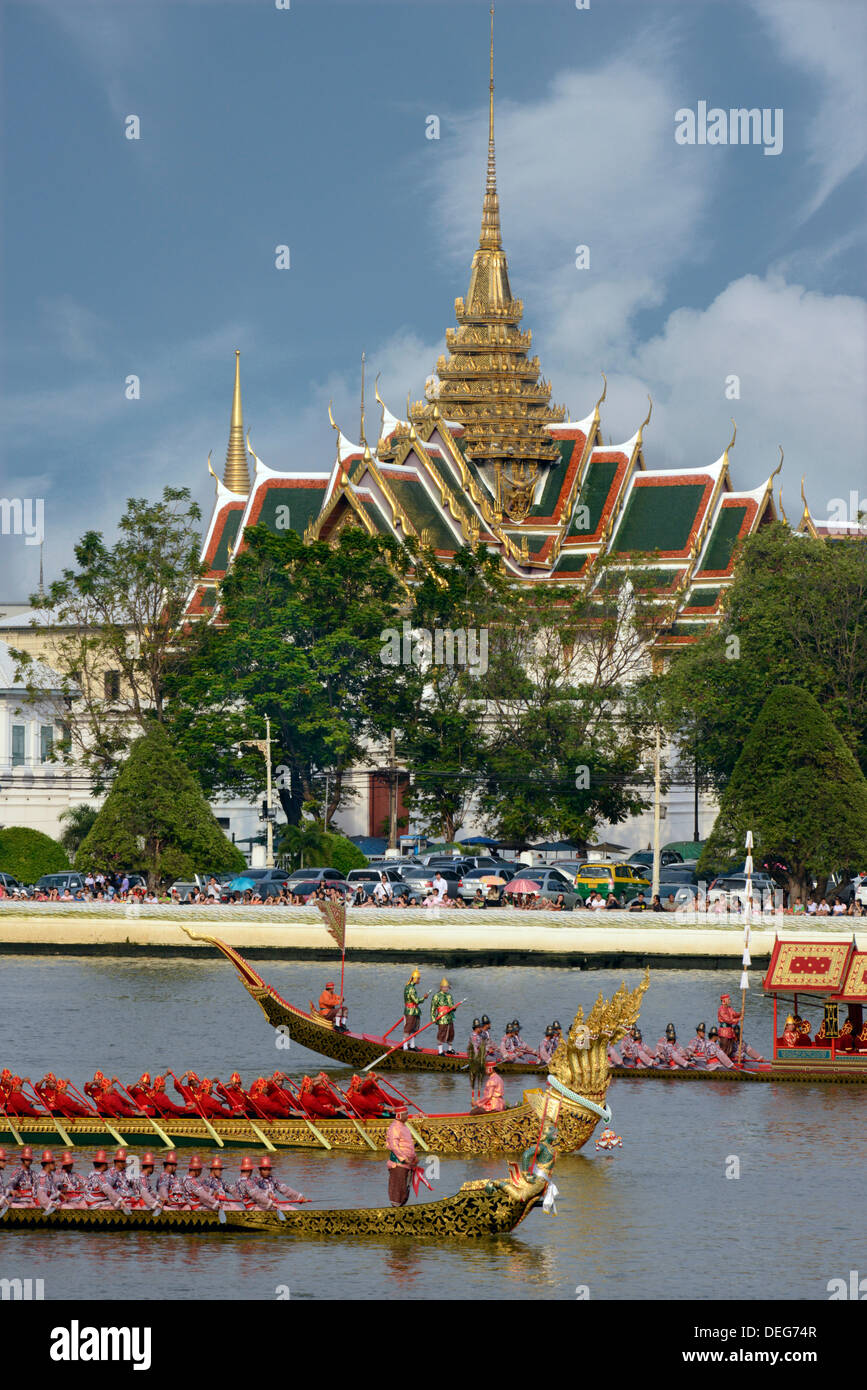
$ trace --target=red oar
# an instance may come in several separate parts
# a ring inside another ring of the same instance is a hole
[[[210,1122],[191,1087],[184,1087],[170,1068],[169,1073],[177,1083],[179,1088],[180,1094],[186,1099],[185,1091],[189,1091],[189,1102],[194,1105],[208,1130],[214,1140],[219,1147],[224,1147],[224,1142]]]
[[[382,1041],[387,1040],[391,1035],[400,1025],[404,1020],[404,1015],[401,1015],[397,1022],[385,1033],[382,1036]]]
[[[371,1070],[404,1046],[404,1042],[399,1042],[397,1045],[390,1049],[372,1062],[367,1066],[363,1068],[363,1073]],[[419,1034],[435,1024],[440,1025],[441,1019],[435,1019],[425,1025],[417,1031],[417,1033],[409,1036],[417,1037]],[[455,1004],[454,1008],[446,1012],[452,1013],[466,1001],[466,998]]]
[[[409,1105],[413,1106],[419,1113],[422,1117],[427,1117],[427,1113],[415,1101],[410,1098],[392,1083],[382,1078],[377,1078],[377,1085],[381,1087],[386,1087]]]
[[[38,1105],[43,1107],[51,1118],[57,1130],[63,1141],[68,1148],[74,1147],[74,1143],[63,1126],[60,1120],[50,1108],[36,1090],[29,1078],[22,1078],[22,1085],[26,1084],[29,1085],[31,1091]]]
[[[172,1142],[168,1135],[153,1117],[149,1116],[143,1108],[139,1105],[126,1087],[115,1078],[116,1083],[142,1117],[146,1119],[167,1149],[172,1149]]]

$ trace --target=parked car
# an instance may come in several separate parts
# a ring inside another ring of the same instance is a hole
[[[476,891],[480,888],[486,893],[486,885],[483,880],[495,876],[502,878],[505,884],[516,875],[513,867],[497,866],[496,868],[484,867],[470,869],[460,877],[458,888],[458,895],[469,902],[475,898]]]
[[[346,876],[346,881],[351,885],[361,882],[369,883],[373,886],[380,881],[381,874],[385,874],[387,881],[395,886],[403,882],[401,872],[393,866],[384,867],[351,869]]]
[[[432,867],[419,866],[413,868],[407,867],[402,874],[403,881],[422,892],[425,896],[433,890],[433,881],[438,871],[446,882],[446,896],[453,897],[459,896],[459,888],[461,877],[454,869],[448,868],[440,869],[436,866]]]
[[[575,879],[575,890],[585,902],[592,892],[596,891],[606,898],[612,891],[618,900],[625,906],[642,891],[649,899],[651,887],[650,879],[629,865],[600,862],[585,862],[580,868]]]
[[[324,880],[343,881],[344,875],[333,867],[310,867],[296,870],[291,873],[280,871],[288,882],[296,881],[315,881]],[[249,872],[242,876],[251,877],[253,873]],[[275,873],[279,871],[268,871]]]
[[[20,890],[22,886],[19,881],[10,874],[4,872],[0,872],[0,884],[7,892],[11,892],[15,890]]]
[[[233,893],[237,892],[242,895],[250,883],[254,884],[264,896],[263,888],[268,883],[278,884],[277,891],[281,885],[288,884],[289,878],[287,871],[277,868],[258,868],[245,870],[230,878],[228,882],[221,884],[220,902],[226,902],[231,901]]]
[[[717,876],[710,884],[707,893],[708,904],[723,899],[730,906],[735,900],[743,904],[746,900],[746,891],[747,879],[744,874]],[[763,871],[751,875],[751,887],[754,900],[760,895],[764,899],[766,894],[773,894],[777,886],[774,880]]]
[[[694,905],[698,892],[698,885],[680,880],[670,880],[661,876],[659,886],[659,897],[664,906],[668,909],[670,896],[674,899],[674,909]]]
[[[61,872],[41,876],[37,881],[35,887],[37,891],[50,892],[57,889],[61,894],[68,889],[72,893],[84,890],[84,876],[77,872]]]
[[[652,851],[640,851],[630,856],[624,863],[639,870],[652,870],[654,856]],[[683,857],[679,852],[671,850],[660,850],[660,867],[683,863]]]
[[[527,879],[539,885],[540,891],[539,896],[554,901],[562,894],[565,908],[571,910],[582,904],[583,900],[574,883],[564,872],[556,868],[532,867],[521,871],[513,880]]]

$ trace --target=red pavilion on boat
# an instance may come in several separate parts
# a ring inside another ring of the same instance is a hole
[[[778,938],[775,942],[769,968],[763,983],[764,992],[774,997],[774,1028],[773,1059],[775,1066],[789,1066],[802,1070],[806,1067],[861,1070],[867,1070],[867,1027],[864,1020],[864,1006],[867,1001],[867,951],[859,950],[855,941],[827,940],[822,941],[782,940]],[[823,1004],[823,1019],[814,1032],[812,1022],[800,1016],[799,1009],[807,1000]],[[790,1001],[792,1006],[781,1028],[778,1016],[778,1002]]]

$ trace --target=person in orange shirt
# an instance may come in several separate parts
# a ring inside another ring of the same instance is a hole
[[[341,997],[334,993],[335,986],[334,981],[329,981],[320,995],[318,1003],[318,1011],[321,1016],[334,1023],[335,1027],[342,1030],[346,1028],[346,1010]]]

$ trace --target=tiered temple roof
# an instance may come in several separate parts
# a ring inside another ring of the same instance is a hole
[[[488,163],[480,239],[474,254],[467,297],[456,301],[457,328],[446,331],[448,354],[437,361],[438,383],[402,417],[392,414],[376,392],[382,417],[375,448],[366,443],[362,408],[361,442],[353,443],[337,427],[337,454],[331,469],[305,473],[268,468],[244,440],[238,353],[228,452],[203,550],[207,573],[188,603],[188,617],[215,619],[218,584],[243,544],[247,527],[262,524],[278,532],[292,529],[308,540],[334,538],[345,525],[419,542],[446,562],[463,546],[481,544],[498,555],[513,580],[571,587],[598,583],[600,560],[634,573],[637,563],[651,579],[651,597],[667,610],[656,645],[668,648],[689,642],[718,620],[724,590],[731,583],[738,542],[777,516],[770,477],[751,492],[734,492],[729,471],[730,443],[716,462],[673,470],[649,470],[645,462],[643,437],[651,412],[631,438],[618,445],[604,445],[599,418],[608,383],[590,413],[577,423],[564,421],[564,409],[549,406],[550,386],[539,378],[539,359],[528,357],[532,335],[519,329],[523,305],[512,297],[500,227],[494,152],[492,45],[491,62]],[[799,530],[816,532],[806,506]],[[251,482],[247,468],[247,449],[255,465]]]

